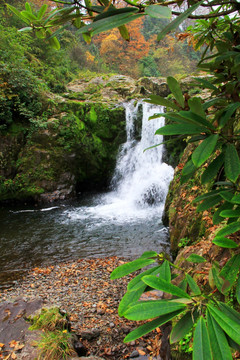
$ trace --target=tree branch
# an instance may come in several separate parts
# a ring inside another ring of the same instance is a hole
[[[193,19],[203,19],[216,18],[216,17],[228,15],[236,11],[236,10],[231,9],[231,10],[226,11],[218,13],[212,13],[204,15],[189,15],[188,18]],[[173,14],[177,16],[181,15],[182,13],[180,12],[172,11],[172,15]]]

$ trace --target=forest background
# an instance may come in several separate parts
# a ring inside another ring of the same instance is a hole
[[[62,28],[59,37],[61,44],[61,49],[56,51],[42,39],[36,39],[26,33],[18,33],[17,30],[22,27],[22,22],[2,3],[0,7],[0,34],[1,38],[0,49],[0,59],[1,73],[4,81],[4,74],[11,66],[12,74],[7,73],[10,81],[12,77],[21,78],[22,72],[26,72],[25,77],[30,77],[35,84],[35,93],[39,86],[47,86],[51,91],[60,93],[66,90],[64,86],[80,72],[90,71],[100,73],[116,73],[138,78],[144,76],[164,77],[169,76],[181,77],[193,73],[200,58],[200,52],[194,50],[191,37],[188,41],[181,34],[192,21],[187,20],[182,28],[178,30],[178,36],[168,35],[161,41],[157,42],[157,33],[166,26],[169,20],[149,17],[139,18],[127,25],[130,32],[130,41],[124,41],[118,29],[113,29],[95,36],[89,45],[85,42],[81,34],[77,34],[77,29],[68,24]],[[24,1],[11,0],[7,2],[20,10],[24,7]],[[42,6],[42,1],[34,0],[30,2],[37,10]],[[18,74],[13,70],[18,68]],[[38,83],[40,78],[42,84]]]

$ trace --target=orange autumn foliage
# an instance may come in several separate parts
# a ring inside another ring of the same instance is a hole
[[[130,34],[130,41],[128,42],[122,38],[118,29],[114,29],[109,32],[98,35],[97,38],[93,39],[93,42],[100,47],[100,53],[102,57],[103,57],[107,64],[115,64],[118,69],[126,74],[137,77],[139,75],[138,70],[137,61],[149,53],[149,44],[139,30],[142,26],[143,19],[139,18],[127,26],[128,30]]]

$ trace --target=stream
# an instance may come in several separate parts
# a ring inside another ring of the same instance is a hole
[[[155,131],[164,124],[164,119],[160,117],[149,121],[148,118],[156,113],[163,112],[161,108],[145,103],[137,103],[131,102],[125,104],[127,141],[120,149],[110,190],[105,193],[90,193],[79,196],[76,200],[40,207],[30,206],[0,207],[0,288],[7,288],[17,283],[19,278],[31,268],[35,266],[43,266],[80,258],[115,256],[134,258],[140,255],[146,250],[169,251],[168,234],[168,229],[162,225],[161,218],[169,184],[173,176],[173,168],[162,162],[163,146],[159,146],[146,151],[144,149],[162,142],[161,136],[154,136]]]

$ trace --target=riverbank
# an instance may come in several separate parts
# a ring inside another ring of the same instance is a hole
[[[18,286],[3,290],[0,294],[0,303],[7,302],[12,302],[19,298],[29,301],[40,299],[48,306],[56,306],[68,314],[72,332],[76,335],[81,343],[87,351],[87,355],[94,355],[102,357],[104,359],[121,360],[136,357],[143,359],[148,359],[147,355],[156,355],[160,344],[160,330],[155,331],[154,334],[124,345],[123,340],[126,335],[137,326],[136,324],[119,317],[117,312],[118,304],[125,292],[130,276],[114,281],[110,281],[110,274],[114,268],[125,262],[124,258],[112,257],[108,257],[101,259],[84,259],[50,266],[42,268],[34,268],[20,281]]]

